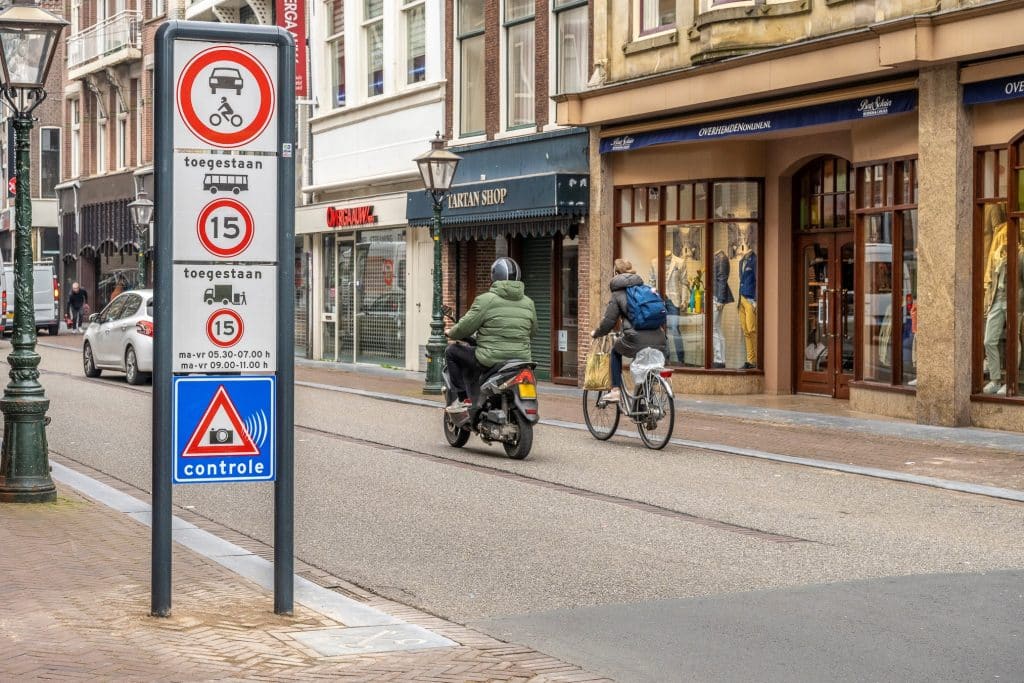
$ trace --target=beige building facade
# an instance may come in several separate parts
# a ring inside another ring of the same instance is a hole
[[[849,400],[853,409],[934,424],[1024,429],[1024,241],[1019,224],[1024,199],[1024,45],[1005,26],[1024,25],[1024,5],[1014,2],[943,4],[875,2],[672,2],[607,0],[594,4],[594,71],[588,91],[557,97],[557,122],[590,128],[591,222],[581,237],[580,269],[588,274],[580,327],[595,328],[607,301],[612,259],[622,256],[668,300],[668,355],[677,392],[707,394],[802,393]]]

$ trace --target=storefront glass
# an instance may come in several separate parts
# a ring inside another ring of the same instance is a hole
[[[859,311],[861,380],[912,387],[916,385],[917,273],[917,182],[916,159],[871,164],[857,168],[857,219],[859,223],[859,237],[861,286]]]
[[[747,370],[759,367],[758,259],[761,235],[761,180],[722,180],[617,189],[616,254],[632,262],[638,273],[664,297],[667,310],[668,362],[672,365],[697,368]]]
[[[309,283],[310,271],[308,253],[304,248],[304,240],[303,236],[297,236],[294,251],[295,285],[294,336],[295,355],[304,357],[308,355],[309,329]]]
[[[1020,237],[1020,220],[1024,212],[1024,161],[1024,143],[1018,142],[1008,148],[979,150],[975,157],[977,215],[981,222],[975,232],[975,262],[981,266],[975,281],[976,301],[981,305],[975,316],[975,345],[981,349],[975,356],[974,391],[996,398],[1022,396],[1024,374],[1020,366],[1024,356],[1021,352],[1021,341],[1024,337],[1024,329],[1021,325],[1024,302],[1024,246]]]
[[[403,364],[405,355],[405,328],[406,274],[405,229],[360,232],[356,246],[355,317],[357,344],[356,358],[358,362]]]

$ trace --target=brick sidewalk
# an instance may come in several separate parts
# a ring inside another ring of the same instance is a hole
[[[149,528],[60,484],[58,501],[51,504],[0,504],[0,679],[185,680],[238,679],[267,680],[322,678],[353,680],[450,681],[590,681],[605,680],[529,649],[509,644],[373,595],[297,561],[296,570],[301,575],[405,621],[424,627],[456,642],[459,646],[416,651],[322,657],[296,640],[296,635],[345,626],[297,604],[293,617],[274,615],[272,594],[218,564],[175,544],[172,617],[161,619],[149,617]],[[272,555],[271,549],[183,510],[174,510],[177,516],[261,555]],[[144,500],[145,495],[78,465],[75,469]]]

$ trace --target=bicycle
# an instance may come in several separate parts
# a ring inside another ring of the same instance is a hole
[[[620,399],[616,402],[609,402],[604,399],[609,390],[585,390],[583,394],[584,417],[588,429],[595,438],[603,441],[612,438],[619,424],[620,418],[623,413],[636,424],[642,441],[649,449],[660,450],[667,445],[672,435],[675,417],[674,396],[669,380],[673,370],[664,368],[664,356],[655,349],[642,349],[632,363],[635,367],[642,354],[646,356],[644,366],[637,369],[641,375],[633,393],[624,386],[620,387]]]

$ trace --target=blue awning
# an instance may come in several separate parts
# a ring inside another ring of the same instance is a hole
[[[966,84],[963,90],[963,101],[965,105],[970,105],[1016,99],[1024,97],[1024,76],[1016,75],[981,82]]]
[[[600,146],[601,153],[633,150],[654,145],[714,139],[771,132],[852,120],[859,120],[914,111],[917,106],[917,91],[910,90],[774,112],[719,121],[682,126],[655,131],[638,133],[603,139]]]

